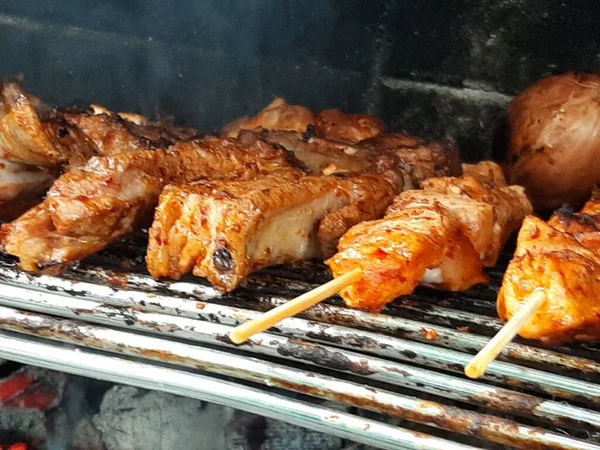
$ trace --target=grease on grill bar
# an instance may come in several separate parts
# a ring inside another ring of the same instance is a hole
[[[346,308],[336,299],[312,308],[299,317],[287,319],[270,332],[257,335],[244,345],[235,347],[227,338],[231,328],[328,279],[322,265],[305,264],[294,268],[275,267],[254,275],[245,287],[225,296],[198,281],[156,282],[146,274],[134,240],[114,246],[114,253],[107,252],[61,277],[27,275],[16,270],[11,259],[0,259],[0,328],[18,333],[90,348],[100,352],[138,358],[156,365],[168,364],[181,370],[200,369],[213,376],[227,376],[267,391],[274,387],[290,395],[304,394],[407,420],[402,425],[428,433],[442,448],[449,443],[442,438],[490,449],[494,444],[522,448],[600,449],[600,347],[592,345],[564,346],[558,349],[542,348],[519,340],[509,345],[480,381],[467,380],[462,374],[464,366],[500,326],[494,310],[499,278],[492,276],[492,284],[459,294],[420,289],[413,296],[389,306],[381,315]],[[368,433],[353,430],[355,440],[365,442]],[[336,422],[329,431],[338,436],[345,424]],[[493,272],[500,274],[504,267],[496,267]],[[393,448],[381,440],[381,448]],[[127,261],[115,255],[132,256]],[[283,410],[280,417],[290,419]]]

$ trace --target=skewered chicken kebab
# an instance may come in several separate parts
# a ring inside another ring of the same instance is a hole
[[[349,306],[378,310],[399,296],[409,294],[420,284],[455,291],[465,290],[487,280],[482,267],[493,266],[508,237],[518,228],[525,215],[532,213],[532,207],[520,186],[506,186],[499,167],[489,161],[473,165],[463,165],[464,176],[432,178],[423,182],[421,191],[405,191],[397,197],[382,220],[359,223],[343,236],[338,247],[338,253],[327,261],[335,278],[359,268],[362,274],[359,280],[341,290],[340,294]]]
[[[533,216],[526,217],[519,233],[515,254],[505,273],[497,304],[499,316],[506,321],[518,313],[535,293],[540,293],[543,301],[532,316],[517,332],[523,337],[554,344],[570,341],[587,341],[600,339],[600,254],[600,191],[596,190],[578,214],[561,209],[547,222]]]
[[[349,306],[377,311],[399,296],[409,294],[420,284],[448,290],[463,290],[487,280],[483,267],[494,265],[507,238],[519,225],[525,215],[531,213],[532,207],[521,187],[507,186],[500,168],[491,161],[473,165],[463,164],[464,175],[460,177],[442,177],[425,180],[420,191],[410,190],[398,195],[382,220],[362,222],[350,229],[340,240],[338,253],[325,262],[332,268],[334,280],[285,304],[271,310],[259,318],[239,326],[229,335],[234,343],[241,343],[252,335],[265,330],[287,317],[294,315],[338,292]]]

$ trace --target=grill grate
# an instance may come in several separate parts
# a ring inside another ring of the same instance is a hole
[[[502,324],[495,316],[495,297],[508,256],[491,272],[492,284],[459,294],[422,289],[376,315],[346,308],[338,298],[317,306],[298,317],[286,320],[268,333],[258,334],[242,346],[234,346],[227,337],[231,328],[329,279],[323,265],[304,264],[294,268],[271,268],[251,277],[247,285],[224,297],[198,279],[167,282],[154,281],[144,270],[140,241],[128,240],[60,277],[34,276],[20,272],[9,258],[0,259],[0,329],[0,357],[210,400],[275,417],[383,448],[548,448],[600,450],[600,345],[578,345],[549,349],[518,340],[505,349],[500,360],[491,364],[485,378],[473,382],[462,375],[464,366]],[[351,406],[351,413],[343,413],[318,403],[323,399]],[[188,369],[202,369],[203,375],[191,374]],[[131,374],[117,368],[127,363]],[[149,379],[147,373],[162,374]]]

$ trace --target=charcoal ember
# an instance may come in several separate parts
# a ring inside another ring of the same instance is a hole
[[[228,426],[229,430],[226,441],[228,450],[341,450],[344,442],[340,438],[310,430],[283,422],[240,411],[236,411],[231,422]]]
[[[128,386],[115,386],[106,393],[101,403],[99,413],[94,416],[93,423],[100,432],[107,450],[170,450],[174,449],[201,450],[209,449],[220,450],[225,449],[226,425],[233,413],[231,409],[190,399],[154,391],[148,391]]]
[[[71,447],[75,450],[105,450],[106,448],[103,441],[101,431],[95,426],[91,417],[83,417],[77,424],[74,429]]]
[[[0,408],[0,442],[10,442],[25,441],[30,444],[31,448],[45,448],[48,436],[46,425],[46,418],[44,412],[30,409]]]
[[[44,411],[52,408],[60,402],[67,377],[65,373],[50,371],[34,367],[26,366],[0,379],[0,405],[10,408],[33,409]]]

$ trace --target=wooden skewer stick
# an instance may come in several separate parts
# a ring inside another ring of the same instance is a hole
[[[265,313],[259,317],[243,324],[235,328],[230,334],[230,339],[236,344],[240,344],[255,334],[262,332],[270,328],[286,318],[294,316],[339,292],[343,288],[352,284],[361,279],[363,272],[361,268],[357,267],[349,272],[322,285],[296,298]]]
[[[545,300],[546,296],[542,290],[537,290],[528,296],[523,305],[517,312],[503,327],[478,353],[465,368],[465,374],[471,378],[477,378],[483,375],[488,366],[499,354],[506,345],[511,341],[524,325],[535,313]]]

